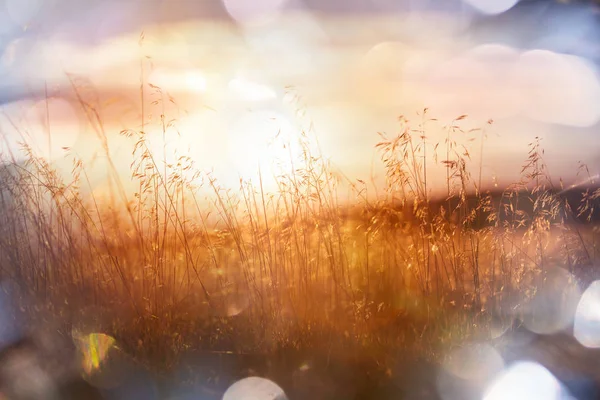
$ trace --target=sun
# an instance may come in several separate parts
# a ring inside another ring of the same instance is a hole
[[[260,177],[264,182],[274,183],[276,176],[289,173],[301,164],[301,158],[300,131],[287,116],[278,111],[268,109],[256,111],[248,111],[244,112],[231,122],[228,132],[228,149],[232,167],[240,178],[250,181],[257,181]]]

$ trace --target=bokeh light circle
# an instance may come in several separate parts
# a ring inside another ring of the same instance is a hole
[[[526,105],[524,112],[530,118],[547,123],[567,125],[579,127],[589,127],[600,121],[600,110],[593,105],[600,101],[600,80],[595,66],[580,57],[543,50],[531,50],[521,54],[512,77],[514,83],[517,87],[522,88],[522,95]]]
[[[286,400],[287,398],[282,388],[275,383],[267,379],[258,377],[249,377],[238,381],[229,387],[223,396],[223,400]]]
[[[576,310],[574,322],[574,336],[577,341],[584,346],[590,348],[600,348],[600,281],[595,281],[586,289],[581,298]]]
[[[430,70],[426,72],[424,86],[418,93],[427,105],[438,115],[450,118],[463,114],[468,114],[470,118],[479,118],[485,120],[493,115],[495,119],[503,119],[517,115],[523,107],[522,95],[514,93],[521,89],[512,84],[511,74],[519,57],[519,50],[500,44],[490,43],[484,45],[476,46],[465,52],[456,56],[440,60],[436,63],[432,60]],[[415,66],[409,64],[409,70],[414,71]],[[463,95],[468,90],[469,96]]]
[[[490,15],[499,14],[503,13],[513,8],[520,0],[465,0],[465,2],[480,12],[486,14]]]
[[[534,362],[524,361],[515,364],[498,376],[489,387],[483,397],[483,400],[563,400],[568,398],[566,391],[552,373],[541,365]]]
[[[288,0],[256,0],[252,1],[242,0],[223,0],[223,4],[228,14],[238,23],[245,24],[263,21],[268,21],[272,20],[278,16]]]
[[[491,339],[497,339],[503,337],[509,330],[513,325],[515,320],[514,316],[510,315],[494,315],[490,322],[490,335]]]
[[[477,343],[461,347],[449,354],[444,364],[444,368],[449,372],[462,379],[469,380],[479,380],[486,379],[501,371],[504,366],[504,361],[498,351],[488,344]]]
[[[498,351],[490,345],[485,343],[474,343],[464,345],[459,348],[452,351],[446,356],[441,368],[438,372],[436,383],[437,390],[441,399],[446,400],[459,400],[477,397],[477,393],[482,393],[486,386],[504,369],[504,360]]]
[[[535,295],[523,309],[523,313],[521,317],[524,326],[530,331],[537,334],[553,334],[568,328],[573,321],[576,308],[581,296],[581,291],[575,277],[565,270],[561,268],[556,267],[547,269],[537,285],[537,291]]]

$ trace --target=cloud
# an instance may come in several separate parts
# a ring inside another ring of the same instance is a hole
[[[421,74],[419,83],[422,88],[421,99],[433,109],[449,115],[464,113],[483,118],[506,118],[520,116],[547,123],[578,127],[588,127],[600,122],[600,110],[596,105],[600,100],[600,84],[597,73],[592,65],[579,57],[542,50],[520,51],[511,47],[495,44],[488,44],[473,48],[436,66],[428,73]]]

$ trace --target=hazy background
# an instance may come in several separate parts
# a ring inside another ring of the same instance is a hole
[[[349,177],[381,179],[381,172],[373,162],[377,132],[397,133],[401,113],[419,122],[416,112],[426,107],[441,122],[428,124],[427,134],[432,145],[446,138],[442,127],[464,113],[470,117],[461,123],[464,128],[485,127],[486,142],[483,157],[484,181],[490,186],[517,180],[530,143],[536,136],[542,137],[551,174],[575,182],[579,160],[589,165],[592,176],[600,172],[600,84],[598,71],[600,60],[600,7],[592,1],[443,0],[253,0],[127,0],[81,1],[69,0],[5,0],[0,12],[1,61],[0,98],[3,103],[0,123],[5,139],[4,148],[16,150],[22,134],[40,155],[53,159],[64,171],[70,171],[71,161],[63,158],[63,147],[69,147],[86,160],[94,160],[94,185],[102,185],[105,166],[97,156],[100,144],[73,99],[73,92],[65,72],[85,78],[93,90],[119,168],[127,176],[132,150],[118,134],[123,128],[141,129],[140,76],[176,99],[178,106],[167,103],[167,119],[174,118],[181,137],[169,133],[169,145],[191,155],[201,169],[211,169],[228,184],[235,184],[239,176],[252,178],[260,161],[263,173],[272,173],[268,165],[271,158],[287,156],[287,151],[265,145],[279,131],[291,135],[312,123],[325,154]],[[156,99],[146,86],[145,130],[156,139],[157,152],[162,149],[157,121],[162,109],[149,104]],[[285,86],[292,86],[302,100],[291,104]],[[458,140],[478,142],[482,133],[478,131]],[[431,167],[440,182],[445,175],[442,168]],[[479,145],[474,145],[473,161],[479,164]],[[304,115],[294,113],[297,105],[303,106]]]

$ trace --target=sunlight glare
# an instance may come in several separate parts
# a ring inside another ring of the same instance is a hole
[[[588,348],[600,348],[600,281],[594,281],[585,291],[581,298],[576,310],[574,324],[574,336],[579,343]]]
[[[234,78],[229,83],[229,88],[240,100],[255,102],[263,101],[276,98],[277,97],[275,91],[268,87],[242,78]]]
[[[240,380],[230,386],[224,394],[222,400],[285,400],[287,398],[282,388],[275,383],[267,379],[258,377],[249,377]]]
[[[299,133],[288,118],[279,112],[268,109],[254,112],[250,111],[245,112],[236,120],[232,122],[229,131],[229,152],[236,172],[245,180],[257,181],[260,175],[265,180],[270,180],[280,172],[289,172],[293,164],[299,161],[300,151],[297,142]]]
[[[207,81],[202,72],[196,69],[190,69],[183,72],[178,70],[170,71],[163,69],[157,69],[151,73],[148,79],[149,83],[160,88],[162,90],[169,92],[177,91],[184,92],[190,92],[201,93],[207,90]]]
[[[185,78],[186,85],[190,91],[200,93],[205,91],[207,87],[207,83],[206,79],[200,72],[196,71],[190,71],[186,73]]]
[[[566,391],[552,373],[541,365],[534,362],[525,361],[514,364],[499,376],[490,386],[482,400],[563,400],[569,398]]]
[[[480,12],[486,14],[500,14],[505,12],[513,8],[520,0],[465,0],[465,2],[476,9]]]

